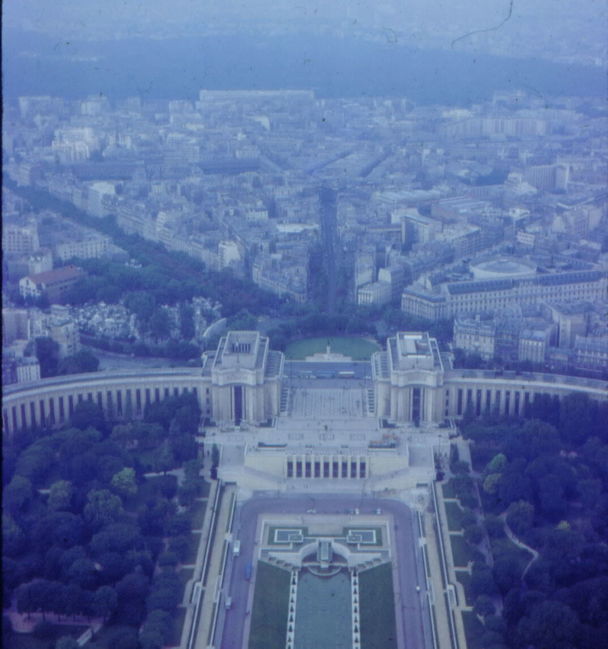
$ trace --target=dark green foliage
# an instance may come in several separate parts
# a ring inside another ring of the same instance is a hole
[[[196,396],[191,393],[185,393],[178,396],[174,396],[168,397],[158,402],[147,404],[144,413],[144,421],[149,424],[159,424],[168,430],[174,418],[180,432],[195,434],[198,430],[198,425],[200,418],[200,408]]]
[[[170,551],[176,555],[181,562],[184,562],[188,555],[191,543],[191,539],[190,536],[178,536],[171,539],[169,546]]]
[[[486,616],[493,615],[495,612],[495,606],[492,598],[487,595],[481,595],[476,598],[474,605],[474,612],[478,615],[485,617]]]
[[[62,636],[57,640],[55,644],[54,649],[79,649],[78,643],[76,639],[70,636]]]
[[[161,567],[175,567],[179,562],[178,555],[171,551],[167,551],[160,554],[158,558],[158,565]]]
[[[138,527],[129,523],[114,523],[108,525],[92,537],[90,545],[92,553],[96,556],[108,552],[115,552],[120,553],[128,550],[137,548],[141,543],[141,539]]]
[[[99,365],[99,359],[87,350],[82,350],[71,356],[68,356],[60,361],[58,364],[57,374],[62,375],[89,372],[97,372]]]
[[[92,601],[92,613],[97,616],[101,617],[106,621],[115,610],[118,604],[118,596],[116,590],[112,587],[107,585],[101,587],[95,591]]]
[[[515,556],[504,554],[495,560],[493,568],[493,574],[494,580],[500,591],[504,595],[512,589],[520,585],[522,573],[522,566],[520,560]]]
[[[40,364],[41,376],[43,378],[55,376],[57,374],[59,361],[59,345],[53,339],[46,337],[39,337],[35,339],[35,354]]]
[[[146,606],[148,611],[153,611],[159,609],[171,613],[175,610],[181,600],[182,585],[178,576],[174,571],[159,573],[155,578],[152,584],[149,595],[146,601]]]
[[[504,598],[503,616],[506,629],[487,624],[486,630],[498,633],[497,638],[483,637],[488,646],[500,646],[504,637],[513,648],[606,649],[608,597],[608,472],[607,407],[579,394],[573,394],[560,400],[541,396],[526,408],[525,421],[475,421],[465,426],[465,435],[475,441],[475,457],[483,458],[484,480],[491,474],[492,480],[481,489],[485,507],[494,513],[486,516],[486,528],[492,541],[494,560],[491,575],[484,567],[474,566],[470,589],[477,595],[486,594],[493,596],[497,589]],[[533,561],[528,553],[518,550],[504,538],[498,514],[506,515],[506,522],[514,534],[539,552],[539,557]],[[490,467],[485,465],[501,452],[507,461]]]
[[[478,525],[469,525],[464,528],[464,537],[467,542],[473,545],[479,544],[483,538],[483,529]]]
[[[105,415],[102,408],[96,403],[90,400],[84,400],[75,406],[74,410],[70,418],[70,426],[83,430],[89,427],[102,432],[105,431],[106,425]]]
[[[487,566],[478,562],[474,562],[471,574],[471,591],[474,597],[478,597],[482,595],[494,596],[497,592],[497,587],[493,577],[492,570]]]
[[[25,510],[29,505],[33,496],[32,485],[30,479],[16,474],[3,491],[2,496],[3,508],[10,514],[16,515]]]
[[[517,629],[516,646],[527,646],[532,645],[539,649],[573,649],[577,646],[580,635],[580,625],[577,614],[569,607],[553,600],[549,600],[538,603],[518,622]]]

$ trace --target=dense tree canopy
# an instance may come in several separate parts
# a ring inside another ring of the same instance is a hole
[[[608,426],[607,404],[593,401],[585,395],[573,394],[560,401],[540,395],[526,408],[525,419],[501,420],[491,416],[485,419],[474,418],[465,424],[463,433],[473,441],[472,455],[480,470],[480,491],[486,516],[486,529],[490,538],[500,538],[502,521],[506,522],[511,534],[538,552],[538,558],[518,554],[517,548],[498,544],[492,568],[474,566],[471,578],[471,591],[479,597],[499,592],[504,599],[503,617],[507,627],[504,636],[513,649],[605,649],[608,635],[608,592]],[[464,491],[463,476],[456,476],[451,482],[457,494]],[[477,612],[485,608],[482,599]]]

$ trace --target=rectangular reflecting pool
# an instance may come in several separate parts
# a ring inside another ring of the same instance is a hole
[[[298,583],[296,611],[295,642],[295,649],[352,649],[351,587],[349,574],[345,569],[331,577],[319,577],[307,571],[301,573]]]

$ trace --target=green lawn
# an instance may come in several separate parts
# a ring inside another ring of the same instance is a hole
[[[457,498],[456,494],[451,483],[451,480],[446,483],[441,485],[441,487],[443,494],[444,498]]]
[[[182,568],[178,571],[178,575],[184,587],[185,587],[188,582],[194,575],[194,569],[190,568]],[[183,597],[183,590],[182,595]]]
[[[475,556],[473,548],[466,542],[463,536],[450,534],[450,541],[451,543],[454,561],[454,565],[460,567],[466,567],[469,561],[475,561]]]
[[[397,645],[396,632],[395,609],[392,575],[392,565],[388,563],[360,573],[359,579],[360,585],[360,607],[361,645],[367,649],[396,649]]]
[[[457,580],[463,585],[465,593],[466,603],[469,607],[473,605],[473,599],[470,590],[471,575],[467,571],[456,570],[455,572]]]
[[[190,547],[185,559],[183,563],[190,564],[194,564],[196,559],[199,543],[200,543],[201,535],[200,533],[192,533],[191,536]]]
[[[290,577],[290,572],[260,561],[257,565],[255,588],[249,640],[249,649],[284,649],[287,627],[287,619]]]
[[[444,503],[447,517],[448,530],[453,531],[460,531],[462,528],[462,524],[463,512],[461,508],[457,502],[448,501]]]
[[[201,529],[203,524],[207,502],[208,501],[199,501],[195,501],[191,511],[193,515],[192,518],[192,530]]]
[[[180,644],[182,632],[186,614],[186,607],[179,606],[173,615],[173,633],[171,638],[169,638],[168,646],[179,646]]]
[[[321,337],[298,340],[291,343],[286,348],[285,352],[287,359],[302,360],[316,353],[325,353],[327,344],[329,344],[332,352],[348,356],[354,360],[368,360],[373,352],[377,351],[381,348],[376,343],[362,338],[350,337]]]
[[[484,649],[484,645],[481,643],[481,639],[485,631],[484,627],[472,611],[462,612],[462,616],[467,642],[468,649]]]

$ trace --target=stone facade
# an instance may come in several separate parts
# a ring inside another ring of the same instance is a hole
[[[56,426],[66,423],[78,402],[91,400],[100,405],[110,416],[117,419],[142,416],[145,405],[172,395],[192,391],[198,398],[203,418],[221,428],[225,426],[269,424],[275,417],[286,416],[280,411],[281,393],[287,382],[283,353],[270,350],[269,339],[256,332],[232,332],[222,338],[216,351],[204,353],[202,369],[193,368],[104,372],[58,377],[5,387],[3,395],[3,428],[5,435],[12,435],[23,429],[42,424]],[[608,382],[567,376],[487,370],[454,370],[439,351],[437,341],[423,332],[401,332],[387,340],[387,349],[372,355],[371,372],[375,404],[371,416],[401,424],[435,424],[462,417],[468,405],[478,415],[488,410],[511,415],[521,414],[526,405],[542,394],[561,397],[573,392],[581,392],[599,400],[608,400]]]

